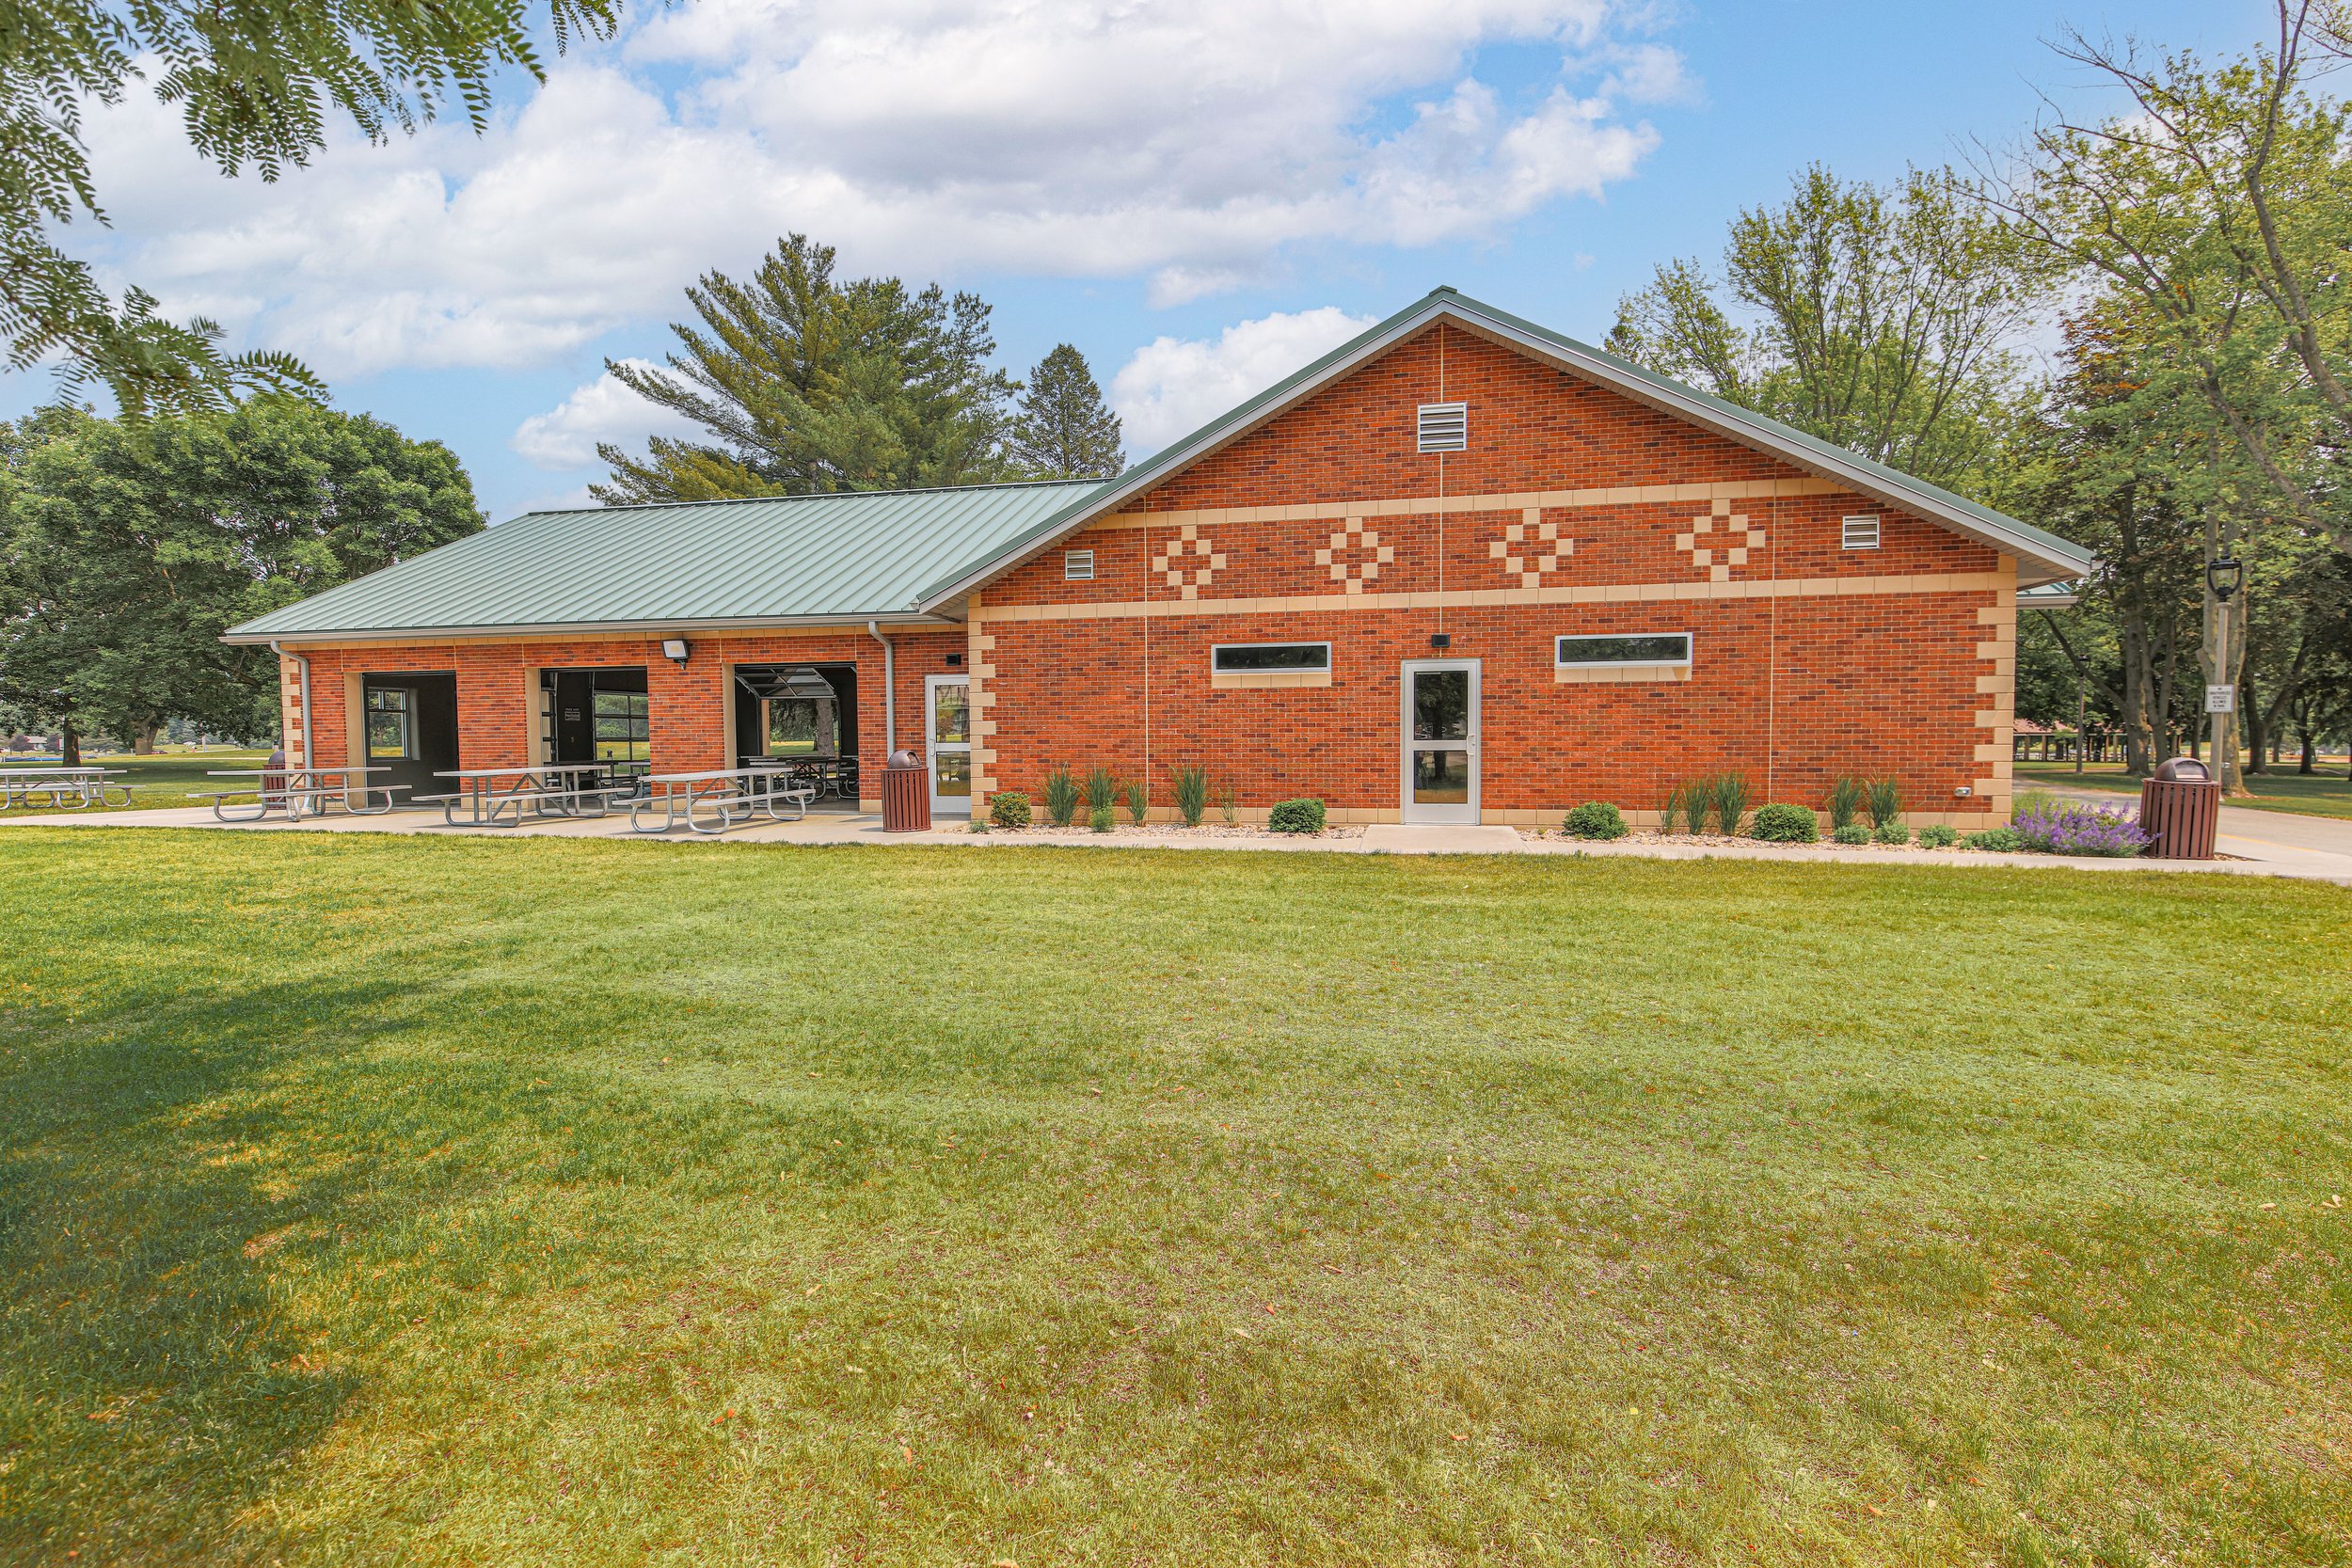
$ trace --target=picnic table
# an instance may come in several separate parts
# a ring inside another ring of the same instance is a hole
[[[132,797],[128,786],[106,782],[123,776],[123,770],[79,765],[0,768],[0,809],[33,805],[35,795],[47,795],[52,807],[67,808],[69,796],[72,797],[72,809],[86,809],[92,805],[130,805]],[[110,797],[109,790],[121,797],[119,801]]]
[[[587,763],[443,770],[434,776],[454,781],[458,787],[451,794],[417,797],[414,803],[440,803],[449,825],[494,826],[516,825],[524,819],[526,807],[533,816],[576,817],[605,815],[613,798],[634,794],[635,785],[605,785],[603,764]],[[468,814],[462,823],[458,814],[462,810]]]
[[[366,775],[392,771],[385,766],[281,767],[258,769],[208,770],[207,777],[251,779],[253,784],[197,794],[196,798],[212,800],[215,816],[221,821],[262,820],[273,807],[282,810],[290,821],[307,815],[323,816],[330,802],[340,802],[350,815],[383,815],[393,809],[395,793],[406,790],[405,785],[370,785]],[[248,805],[239,799],[249,795],[257,798]],[[381,804],[367,803],[374,796],[381,796]]]
[[[645,834],[665,832],[682,821],[692,832],[715,835],[747,819],[756,811],[778,822],[803,818],[818,791],[811,785],[793,782],[788,767],[770,765],[651,776],[644,779],[649,793],[630,804],[630,830]],[[778,814],[780,804],[793,807],[790,818]],[[647,826],[647,819],[659,815],[658,825]],[[708,815],[707,825],[699,812]]]

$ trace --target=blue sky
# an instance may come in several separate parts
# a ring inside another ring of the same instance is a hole
[[[600,375],[603,357],[660,357],[685,285],[703,269],[748,270],[778,234],[797,229],[842,246],[844,267],[973,289],[991,301],[1003,360],[1017,375],[1059,341],[1081,347],[1147,451],[1441,281],[1587,340],[1606,332],[1618,298],[1675,255],[1714,256],[1738,208],[1776,198],[1808,161],[1873,180],[1951,159],[1971,137],[2004,143],[2030,121],[2042,88],[2080,108],[2105,102],[2042,43],[2065,24],[2217,53],[2258,40],[2269,7],[2248,0],[2137,0],[2137,4],[1547,0],[693,0],[558,63],[545,90],[515,90],[487,137],[443,126],[379,149],[341,139],[314,167],[276,187],[218,180],[184,150],[168,114],[144,102],[94,119],[89,141],[115,229],[66,234],[112,283],[142,282],[176,310],[215,315],[239,344],[291,348],[328,377],[337,401],[454,448],[494,517],[582,499],[595,438],[639,442],[659,419]],[[0,378],[0,411],[40,402],[49,382],[40,372]]]

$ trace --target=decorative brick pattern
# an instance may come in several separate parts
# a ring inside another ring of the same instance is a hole
[[[1187,600],[1197,598],[1200,589],[1210,585],[1227,563],[1225,556],[1215,550],[1213,541],[1200,535],[1198,524],[1183,524],[1177,536],[1167,541],[1152,562],[1152,570],[1162,576],[1167,585],[1177,589],[1181,597]]]
[[[1713,501],[1709,512],[1691,519],[1691,530],[1676,534],[1675,547],[1690,554],[1694,568],[1708,572],[1711,582],[1730,582],[1733,569],[1750,565],[1752,553],[1764,547],[1770,542],[1764,531],[1752,525],[1748,515],[1733,513],[1731,499],[1720,499]]]
[[[1327,569],[1332,581],[1340,583],[1344,594],[1363,594],[1367,582],[1378,578],[1382,566],[1394,561],[1394,546],[1382,544],[1378,531],[1368,529],[1360,517],[1348,517],[1340,531],[1329,534],[1328,545],[1314,551],[1315,563]]]
[[[1544,587],[1546,576],[1559,573],[1562,562],[1574,553],[1574,537],[1562,538],[1560,523],[1543,521],[1540,507],[1524,508],[1521,520],[1505,526],[1502,537],[1489,544],[1489,556],[1501,562],[1515,586],[1530,588]]]

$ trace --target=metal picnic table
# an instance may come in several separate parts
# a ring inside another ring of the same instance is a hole
[[[414,803],[440,803],[449,825],[506,826],[522,822],[527,806],[534,816],[576,817],[605,815],[614,795],[633,794],[634,786],[603,784],[604,764],[585,763],[436,771],[436,777],[454,781],[458,787],[452,795],[417,797]],[[460,809],[469,814],[461,822]]]
[[[818,791],[808,784],[792,783],[788,767],[770,765],[652,776],[645,779],[649,793],[630,804],[630,829],[638,833],[664,833],[681,821],[693,832],[715,835],[747,819],[756,811],[778,822],[803,818]],[[706,808],[713,819],[708,826],[697,816],[697,808]],[[779,815],[779,803],[794,807],[791,818]],[[648,827],[644,818],[659,815],[659,823]]]
[[[262,820],[273,807],[282,810],[291,822],[306,815],[323,816],[330,801],[340,802],[350,815],[384,815],[395,805],[393,795],[406,785],[369,785],[366,775],[392,771],[384,766],[350,766],[329,767],[285,766],[259,769],[208,770],[207,777],[253,779],[255,784],[197,796],[212,800],[215,818],[225,821]],[[250,805],[230,805],[231,799],[247,795],[257,797]],[[373,796],[381,796],[381,804],[367,804]]]
[[[132,797],[128,785],[111,784],[106,781],[122,776],[122,770],[77,765],[0,768],[0,809],[32,805],[34,795],[47,794],[52,807],[67,808],[69,795],[74,798],[72,809],[86,809],[92,805],[130,805]],[[108,796],[109,789],[121,795],[119,803]]]

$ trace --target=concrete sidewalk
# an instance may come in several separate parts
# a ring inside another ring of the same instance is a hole
[[[715,837],[677,829],[663,834],[632,834],[626,814],[586,819],[535,818],[513,827],[448,826],[437,812],[405,811],[378,816],[222,823],[200,807],[0,818],[0,827],[166,828],[266,833],[369,832],[427,836],[597,838],[691,844],[950,846],[971,848],[1026,847],[1368,854],[1507,854],[1680,860],[1743,860],[1899,865],[1947,865],[2152,874],[2186,873],[2269,876],[2352,883],[2352,825],[2296,817],[2282,832],[2273,814],[2224,811],[2222,852],[2244,858],[2205,863],[1820,846],[1712,845],[1532,839],[1508,827],[1373,825],[1346,837],[1192,836],[1163,829],[1056,836],[971,832],[961,822],[919,832],[886,833],[878,816],[818,813],[797,822],[755,821]],[[2260,834],[2242,831],[2241,818],[2255,818]],[[2312,822],[2336,834],[2302,831]]]

